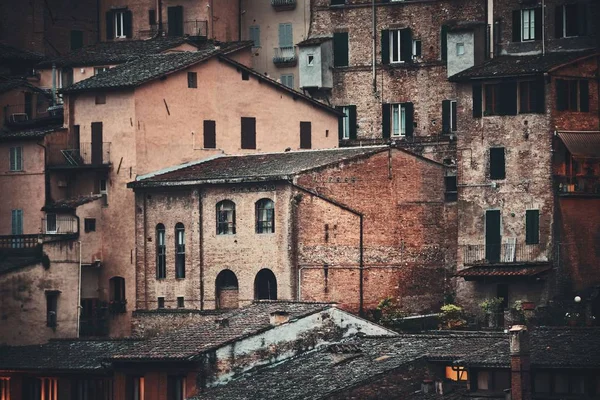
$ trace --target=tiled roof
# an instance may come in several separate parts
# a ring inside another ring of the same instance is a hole
[[[22,130],[11,130],[4,128],[0,130],[0,141],[22,140],[25,139],[37,139],[42,138],[46,135],[60,130],[67,129],[60,125],[53,125],[51,126],[41,127]]]
[[[156,360],[160,361],[179,360],[190,360],[204,352],[244,338],[272,328],[270,321],[270,313],[276,311],[287,311],[290,315],[290,320],[307,316],[331,307],[331,304],[321,303],[275,301],[258,301],[248,306],[221,314],[217,317],[213,316],[206,321],[196,323],[138,343],[133,347],[117,353],[112,356],[112,361]],[[227,324],[221,325],[216,320],[227,320]]]
[[[37,92],[46,94],[46,92],[31,84],[25,79],[17,77],[9,77],[5,78],[0,76],[0,93],[6,92],[16,88],[26,88]]]
[[[597,132],[558,132],[558,135],[572,155],[578,157],[600,158],[600,132],[596,131]]]
[[[198,183],[216,181],[222,182],[253,181],[259,181],[285,179],[301,172],[359,157],[366,156],[379,152],[388,147],[382,146],[298,151],[230,156],[222,155],[192,164],[187,164],[165,171],[138,177],[138,181],[130,183],[130,187],[157,186],[163,185],[167,182],[183,182]]]
[[[313,46],[318,45],[327,41],[332,40],[332,36],[316,36],[304,40],[298,43],[297,46],[301,47],[306,46]]]
[[[0,60],[21,61],[39,61],[43,59],[43,55],[39,53],[32,52],[27,50],[19,49],[9,45],[0,42]]]
[[[119,339],[117,340],[52,340],[46,344],[25,346],[0,346],[0,370],[32,370],[55,371],[96,371],[103,372],[102,361],[119,351],[126,351],[138,342],[130,339]]]
[[[402,335],[392,338],[375,337],[355,338],[345,342],[340,350],[323,347],[314,351],[302,354],[287,361],[268,367],[261,368],[244,374],[225,385],[212,388],[197,397],[197,399],[265,399],[307,400],[327,398],[335,393],[375,379],[387,372],[404,366],[424,357],[443,355],[462,356],[474,348],[486,347],[502,339],[506,335],[496,334],[477,333],[445,333],[429,335]]]
[[[80,196],[75,198],[73,198],[59,200],[45,206],[44,206],[43,210],[47,211],[54,210],[52,211],[65,210],[72,210],[77,208],[77,207],[88,203],[102,198],[102,195],[99,194],[95,195]]]
[[[501,266],[477,266],[466,268],[456,272],[456,276],[473,279],[475,278],[494,277],[529,277],[539,275],[552,269],[552,267],[546,263],[543,265],[521,265],[523,264],[512,266],[513,265]]]
[[[500,56],[487,61],[479,65],[469,68],[450,77],[449,80],[455,81],[474,79],[488,79],[508,77],[537,75],[551,71],[554,68],[567,64],[579,59],[594,55],[594,52],[587,51],[581,52],[556,52],[552,53],[520,56]]]

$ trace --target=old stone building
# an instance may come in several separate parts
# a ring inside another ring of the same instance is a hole
[[[176,308],[208,309],[237,307],[254,299],[289,299],[339,302],[342,308],[361,312],[374,308],[386,296],[398,298],[406,311],[435,310],[442,302],[455,251],[454,243],[446,232],[456,229],[455,202],[446,203],[445,166],[403,150],[383,146],[356,148],[289,152],[239,156],[222,156],[140,176],[129,185],[136,191],[137,309]]]

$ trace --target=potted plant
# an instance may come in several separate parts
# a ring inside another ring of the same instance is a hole
[[[464,318],[464,314],[463,309],[459,306],[452,304],[448,304],[441,307],[440,325],[440,329],[460,329],[466,326],[467,322]]]
[[[502,309],[503,298],[489,298],[480,303],[480,307],[486,316],[488,327],[493,328],[498,328],[499,315]]]

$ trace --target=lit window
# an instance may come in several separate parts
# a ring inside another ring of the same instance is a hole
[[[456,52],[457,56],[460,56],[465,54],[465,47],[464,43],[457,43],[456,46]]]
[[[455,381],[467,381],[468,379],[468,373],[464,367],[460,367],[446,366],[446,378]]]
[[[535,9],[528,9],[526,10],[521,10],[521,15],[522,31],[521,29],[522,37],[522,41],[536,40],[535,33],[535,23],[536,25],[535,16]]]
[[[256,202],[256,233],[262,234],[263,233],[274,233],[275,228],[274,223],[274,202],[269,199],[262,199]]]
[[[217,233],[219,235],[224,235],[235,234],[236,227],[235,224],[235,203],[229,200],[225,200],[218,203],[216,207]]]

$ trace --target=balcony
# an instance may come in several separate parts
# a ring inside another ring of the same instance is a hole
[[[296,66],[297,62],[297,55],[296,46],[291,46],[289,47],[282,47],[274,48],[273,62],[276,66],[281,67],[292,67]]]
[[[53,145],[48,146],[47,151],[47,165],[55,169],[90,168],[107,168],[111,165],[110,156],[111,142],[93,143],[88,142],[86,143],[81,143],[78,148],[65,148],[65,146]]]
[[[163,23],[163,31],[167,33],[168,36],[186,36],[191,38],[202,39],[206,39],[208,36],[208,20],[188,20],[183,22],[175,23]]]
[[[566,176],[561,176],[555,175],[554,179],[556,190],[560,196],[600,196],[600,176],[587,174],[586,175]]]
[[[32,128],[50,125],[57,125],[63,123],[63,110],[62,106],[52,107],[48,107],[49,104],[45,103],[36,106],[25,104],[7,105],[3,108],[5,119],[5,126],[13,128]]]
[[[463,265],[492,265],[507,264],[548,263],[551,259],[551,250],[544,245],[540,244],[527,244],[504,243],[496,245],[462,245],[463,261]]]
[[[47,235],[72,235],[78,233],[78,221],[76,217],[72,216],[58,216],[55,214],[49,214],[44,218],[42,220],[42,231]]]
[[[271,4],[273,8],[277,11],[282,11],[291,10],[295,9],[296,5],[296,0],[271,0]]]
[[[0,256],[37,257],[41,256],[42,243],[39,235],[34,234],[32,235],[12,235],[0,236]]]

